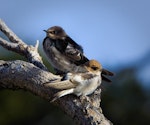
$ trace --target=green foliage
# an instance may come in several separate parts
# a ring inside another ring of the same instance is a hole
[[[136,80],[135,73],[136,70],[132,68],[128,68],[130,69],[125,69],[117,73],[117,74],[111,85],[107,86],[107,87],[103,93],[102,91],[102,105],[103,111],[107,118],[111,120],[114,124],[118,125],[139,125],[150,124],[150,109],[148,105],[149,102],[150,104],[150,98],[147,93],[145,89],[142,87],[142,83],[138,83],[140,82]]]
[[[53,124],[57,125],[61,124],[64,125],[68,124],[72,124],[71,120],[59,109],[55,107],[48,102],[36,96],[31,94],[28,92],[20,90],[16,91],[8,90],[1,90],[0,93],[0,101],[1,99],[0,108],[0,125],[21,125],[31,125],[29,124],[36,125],[46,125]]]

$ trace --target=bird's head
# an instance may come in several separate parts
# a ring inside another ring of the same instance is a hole
[[[51,27],[47,30],[43,30],[46,32],[47,36],[48,37],[52,39],[56,39],[54,40],[59,39],[65,39],[63,38],[67,36],[64,30],[62,30],[64,29],[59,26],[54,26],[52,27]]]
[[[98,61],[94,60],[89,60],[89,61],[85,63],[85,68],[90,72],[97,73],[95,74],[99,73],[98,74],[102,72],[102,66],[101,65]]]

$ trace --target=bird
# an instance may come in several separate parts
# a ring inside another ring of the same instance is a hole
[[[53,102],[59,98],[69,94],[73,94],[79,97],[80,96],[85,96],[92,94],[100,85],[102,80],[101,79],[102,66],[101,65],[98,61],[94,60],[90,60],[83,64],[78,67],[79,71],[75,73],[74,72],[70,72],[66,73],[64,80],[59,82],[45,83],[45,86],[56,89],[61,90],[55,94],[54,95],[53,99],[50,101]],[[82,68],[86,69],[86,71],[83,71]],[[80,69],[81,67],[81,71]]]
[[[84,54],[82,46],[78,44],[68,35],[67,34],[62,27],[58,26],[54,26],[52,27],[51,27],[46,30],[43,30],[46,32],[46,36],[43,41],[43,49],[46,55],[47,56],[50,63],[53,67],[57,75],[61,75],[71,71],[72,72],[76,72],[77,65],[78,66],[79,66],[89,61],[89,60]],[[102,71],[102,79],[105,81],[110,82],[112,81],[105,76],[112,76],[115,74],[103,68]]]

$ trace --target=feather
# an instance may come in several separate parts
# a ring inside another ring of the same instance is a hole
[[[43,84],[48,87],[61,90],[64,89],[68,89],[76,87],[76,84],[71,82],[70,80],[64,80],[66,81],[55,82],[47,83]]]
[[[115,74],[103,68],[102,70],[102,74],[112,76]]]
[[[56,93],[51,101],[52,102],[53,102],[59,98],[66,95],[70,94],[74,92],[74,91],[73,87],[72,89],[64,90]]]

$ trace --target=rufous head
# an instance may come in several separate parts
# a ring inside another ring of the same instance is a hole
[[[85,63],[85,67],[88,71],[93,72],[101,72],[102,71],[102,67],[100,63],[98,61],[94,60],[89,60],[89,61]]]

